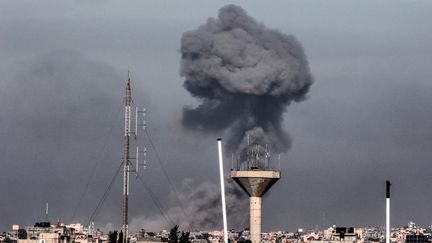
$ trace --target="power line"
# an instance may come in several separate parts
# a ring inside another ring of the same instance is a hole
[[[165,167],[153,142],[148,132],[148,129],[145,129],[145,133],[154,151],[158,161],[168,182],[169,185],[174,193],[176,200],[180,207],[185,218],[188,223],[189,227],[191,227],[191,222],[188,217],[182,204],[179,199],[176,189],[175,189],[171,180],[168,175]]]

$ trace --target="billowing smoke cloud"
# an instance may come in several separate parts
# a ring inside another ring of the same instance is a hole
[[[287,107],[292,101],[299,102],[305,99],[313,80],[303,48],[294,36],[284,34],[278,31],[268,28],[251,17],[240,7],[233,5],[229,5],[220,9],[218,19],[210,18],[207,23],[194,30],[184,33],[181,40],[181,52],[182,56],[180,74],[185,78],[184,87],[201,102],[196,108],[185,107],[183,111],[183,123],[184,127],[205,132],[228,130],[230,135],[227,144],[227,153],[234,153],[241,154],[247,144],[248,137],[252,137],[255,143],[263,146],[267,143],[275,152],[284,152],[289,149],[291,142],[288,134],[284,131],[282,126],[283,114]]]

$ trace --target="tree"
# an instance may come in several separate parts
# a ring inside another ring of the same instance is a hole
[[[180,243],[191,243],[190,239],[189,241],[190,232],[183,232],[182,230],[181,236],[179,242]]]
[[[170,233],[168,239],[169,243],[178,243],[178,233],[179,235],[178,228],[180,226],[176,225],[174,227],[170,229]]]
[[[7,236],[4,241],[4,243],[12,243],[13,241]]]
[[[116,231],[109,231],[108,235],[109,241],[111,243],[117,243],[117,238],[118,232]]]
[[[118,237],[118,239],[117,243],[123,243],[123,233],[121,230]]]

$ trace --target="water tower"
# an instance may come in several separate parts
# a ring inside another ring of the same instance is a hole
[[[260,243],[261,239],[261,212],[262,196],[280,179],[281,175],[280,170],[271,169],[270,164],[270,154],[267,148],[257,144],[251,144],[245,150],[244,154],[240,155],[236,167],[231,170],[231,178],[247,193],[250,198],[250,239],[252,243]]]

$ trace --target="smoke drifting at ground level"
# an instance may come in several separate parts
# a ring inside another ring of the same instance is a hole
[[[219,185],[206,182],[197,184],[193,179],[187,179],[183,181],[179,194],[179,199],[182,203],[184,214],[182,208],[178,205],[174,206],[166,210],[166,214],[173,223],[180,225],[180,229],[189,230],[195,229],[204,230],[212,230],[222,228],[222,214],[220,188]],[[226,180],[226,189],[227,211],[229,228],[244,229],[248,224],[248,199],[237,185],[230,180]],[[144,216],[133,218],[130,225],[132,230],[137,230],[142,228],[150,230],[155,230],[168,229],[172,226],[163,215],[155,215],[151,216]],[[173,194],[171,202],[175,202]]]

